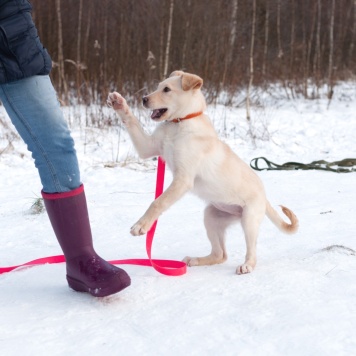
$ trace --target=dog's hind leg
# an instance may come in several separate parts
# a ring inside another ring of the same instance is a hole
[[[256,204],[255,206],[245,207],[242,214],[242,226],[244,231],[246,243],[246,255],[244,264],[237,267],[236,272],[238,274],[244,274],[252,272],[255,267],[257,261],[256,254],[256,247],[257,239],[259,232],[260,225],[265,214],[263,209],[263,205],[261,203],[260,205]]]
[[[225,234],[227,227],[236,222],[240,219],[240,217],[218,209],[212,205],[208,205],[205,210],[204,217],[204,222],[208,237],[210,241],[211,245],[211,252],[209,255],[202,257],[193,257],[186,256],[183,260],[188,266],[209,265],[217,264],[222,263],[227,260],[227,254],[225,244]]]

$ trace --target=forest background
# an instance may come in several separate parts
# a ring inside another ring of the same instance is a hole
[[[249,107],[252,87],[268,88],[272,84],[280,83],[289,99],[301,95],[307,98],[318,98],[320,88],[326,88],[328,97],[332,98],[334,84],[338,81],[355,80],[356,66],[356,0],[221,0],[217,1],[193,0],[32,0],[34,18],[42,41],[52,57],[54,65],[51,75],[56,88],[63,103],[104,104],[109,90],[116,89],[131,100],[139,102],[144,94],[152,89],[173,70],[180,69],[200,75],[204,80],[204,89],[208,102],[213,102],[223,94],[227,105],[242,88],[246,93],[246,103]]]

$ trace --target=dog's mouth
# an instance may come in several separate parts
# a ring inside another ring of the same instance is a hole
[[[153,110],[152,114],[151,115],[151,119],[156,120],[160,119],[164,113],[166,113],[168,109],[166,108],[160,108],[162,109],[157,109]]]

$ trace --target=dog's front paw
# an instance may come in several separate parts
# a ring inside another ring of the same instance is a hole
[[[131,235],[136,236],[142,235],[146,234],[149,230],[151,228],[152,224],[148,222],[143,219],[141,219],[132,226],[130,231]]]
[[[126,114],[128,114],[129,110],[129,108],[126,101],[119,93],[115,92],[111,93],[109,93],[107,101],[107,105],[115,110],[120,112],[121,111],[125,113]]]
[[[236,274],[240,275],[243,274],[251,273],[252,272],[254,268],[248,264],[246,263],[245,263],[242,265],[237,267],[236,272]]]

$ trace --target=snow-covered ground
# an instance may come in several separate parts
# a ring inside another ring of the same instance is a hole
[[[339,356],[356,354],[356,173],[341,174],[318,171],[259,171],[272,205],[283,204],[292,209],[300,219],[300,231],[294,236],[283,235],[266,218],[262,225],[258,245],[258,265],[252,274],[237,276],[234,269],[244,259],[245,243],[239,225],[230,229],[228,235],[229,260],[222,265],[190,268],[185,276],[167,277],[148,267],[123,266],[132,278],[132,286],[117,295],[99,299],[70,290],[65,281],[65,265],[45,265],[0,275],[0,353],[7,356],[30,355],[227,355],[251,356],[322,355]],[[308,101],[302,99],[288,100],[259,94],[261,106],[253,108],[251,130],[245,119],[245,108],[209,107],[208,112],[222,138],[248,163],[254,157],[264,156],[277,163],[296,161],[307,163],[321,158],[329,161],[356,157],[356,90],[354,82],[336,86],[329,110],[325,98]],[[131,237],[128,229],[145,210],[153,198],[155,183],[155,161],[138,162],[126,133],[117,129],[87,129],[73,122],[72,131],[75,138],[89,209],[96,249],[105,259],[145,258],[145,237]],[[30,215],[30,207],[40,194],[41,186],[30,155],[20,140],[13,142],[14,148],[0,155],[0,266],[10,266],[37,258],[61,253],[45,213]],[[204,204],[192,195],[187,195],[160,218],[156,232],[153,250],[153,258],[182,259],[185,255],[207,255],[210,246],[205,234],[202,218]],[[71,120],[80,114],[80,109],[66,108],[66,115]],[[154,126],[143,119],[149,131]],[[0,148],[4,148],[7,142],[3,138]],[[166,184],[172,179],[167,171]]]

